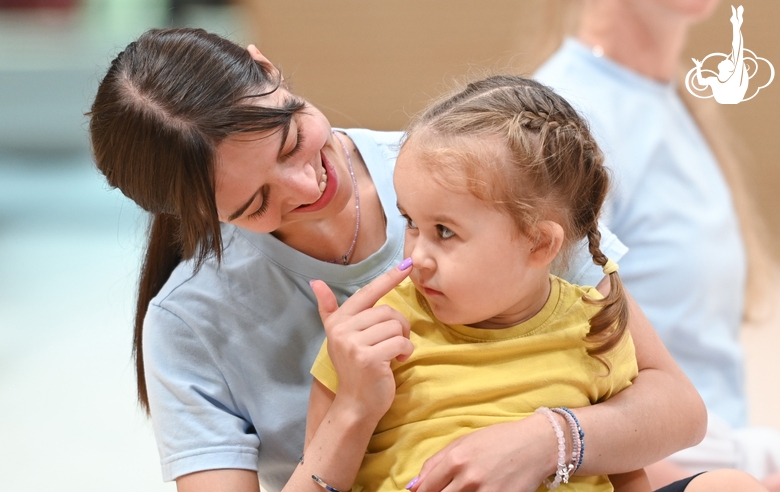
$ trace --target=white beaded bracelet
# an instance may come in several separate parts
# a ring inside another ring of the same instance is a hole
[[[544,483],[548,490],[556,489],[562,483],[568,483],[569,475],[573,468],[572,464],[566,464],[566,443],[564,434],[553,413],[548,407],[540,407],[534,412],[544,414],[548,419],[552,426],[555,432],[557,442],[558,452],[557,470],[553,480],[545,479]]]

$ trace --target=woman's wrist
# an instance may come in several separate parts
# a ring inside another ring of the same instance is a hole
[[[345,491],[350,489],[355,478],[369,441],[379,419],[364,406],[359,404],[353,399],[341,396],[338,392],[331,405],[307,447],[294,476],[290,483],[290,490],[324,490],[321,482],[336,490]]]

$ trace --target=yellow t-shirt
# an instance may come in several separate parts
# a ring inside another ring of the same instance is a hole
[[[407,483],[417,475],[425,460],[459,437],[492,424],[515,421],[531,414],[540,406],[578,408],[604,400],[628,386],[638,372],[633,343],[628,333],[616,347],[605,355],[611,366],[609,373],[603,364],[588,355],[583,340],[589,330],[589,320],[599,309],[582,301],[583,294],[598,295],[596,289],[579,287],[553,276],[549,299],[539,313],[519,325],[503,329],[482,329],[459,325],[446,325],[434,319],[424,299],[408,279],[379,301],[396,309],[410,321],[414,353],[406,362],[391,362],[397,388],[394,403],[375,429],[352,491],[402,491]],[[325,342],[311,370],[313,376],[334,392],[338,390],[338,379],[328,355]],[[562,484],[560,490],[593,491],[612,491],[607,476],[587,477],[574,476],[568,485]]]

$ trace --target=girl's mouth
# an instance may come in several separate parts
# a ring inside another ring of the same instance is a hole
[[[291,211],[294,213],[305,212],[313,212],[318,211],[326,207],[332,200],[337,192],[339,183],[336,171],[324,153],[320,152],[324,171],[319,181],[319,187],[321,194],[319,198],[314,202],[310,204],[300,206]]]

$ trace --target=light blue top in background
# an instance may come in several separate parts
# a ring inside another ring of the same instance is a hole
[[[630,70],[605,57],[595,57],[588,47],[573,39],[567,39],[556,54],[539,69],[535,76],[573,104],[587,118],[602,149],[614,180],[604,219],[608,227],[631,249],[620,265],[620,275],[628,289],[649,318],[673,356],[700,392],[709,410],[736,427],[745,426],[747,421],[743,355],[738,337],[743,311],[746,273],[746,259],[737,218],[727,184],[708,145],[677,93],[675,85],[656,82]]]

